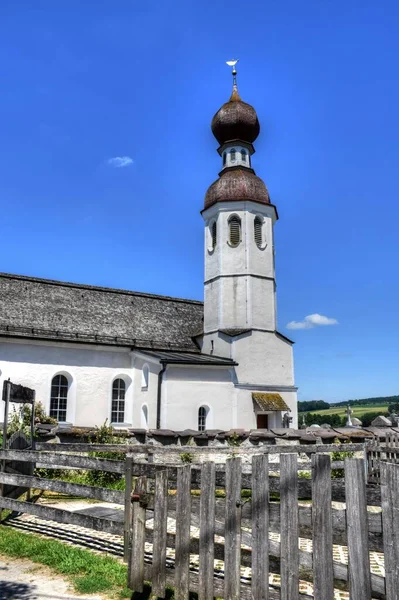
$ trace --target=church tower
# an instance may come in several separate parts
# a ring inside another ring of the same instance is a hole
[[[205,252],[205,301],[204,330],[205,334],[217,331],[235,332],[251,329],[270,331],[276,330],[276,313],[273,226],[277,218],[276,208],[270,201],[269,193],[264,183],[255,173],[252,167],[252,156],[255,151],[253,144],[258,136],[260,128],[256,112],[252,106],[242,101],[238,93],[235,69],[233,75],[233,90],[229,101],[221,107],[212,120],[212,131],[219,144],[218,152],[222,160],[221,170],[218,178],[207,191],[203,213],[206,229]]]
[[[274,252],[274,226],[278,218],[276,207],[272,204],[265,184],[256,174],[252,166],[252,157],[255,151],[253,144],[259,135],[260,127],[255,109],[241,99],[238,90],[234,63],[233,72],[233,90],[230,98],[213,117],[211,127],[219,146],[218,151],[222,163],[218,179],[208,188],[202,213],[205,224],[205,258],[204,333],[202,339],[202,352],[232,358],[239,364],[235,369],[236,387],[263,392],[284,392],[284,404],[296,419],[296,389],[293,378],[292,341],[277,332],[276,288]],[[268,419],[269,425],[280,426],[282,413],[278,415],[274,412]]]

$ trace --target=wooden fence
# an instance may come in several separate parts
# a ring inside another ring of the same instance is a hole
[[[399,464],[399,435],[395,433],[387,432],[384,444],[381,442],[380,438],[376,437],[371,440],[367,445],[368,467],[368,481],[371,483],[380,483],[381,473],[380,467],[382,462],[388,462],[396,464]]]
[[[122,536],[125,530],[124,523],[124,512],[123,508],[126,502],[126,492],[106,488],[74,483],[31,475],[19,474],[15,472],[1,472],[0,477],[0,483],[17,488],[32,488],[36,490],[43,490],[76,496],[80,498],[88,498],[116,504],[121,506],[121,511],[113,511],[118,518],[112,519],[83,514],[15,499],[9,496],[0,497],[0,514],[3,509],[34,515],[41,519],[65,523]],[[49,452],[25,450],[0,450],[0,459],[8,463],[12,461],[29,464],[33,471],[34,465],[48,469],[77,469],[101,471],[125,475],[125,461],[90,457],[76,454],[72,455],[65,453],[59,444],[58,452]],[[92,448],[86,445],[86,452]]]
[[[144,465],[147,472],[136,479],[132,501],[129,558],[129,588],[141,592],[145,581],[151,582],[153,595],[164,598],[166,584],[174,586],[176,600],[188,599],[190,591],[198,592],[200,600],[212,600],[217,597],[233,600],[240,598],[259,600],[294,600],[310,598],[309,594],[300,593],[299,580],[312,582],[314,599],[319,600],[334,600],[334,588],[349,589],[351,600],[370,600],[374,598],[399,599],[399,465],[385,463],[381,465],[381,484],[382,512],[368,513],[365,474],[365,459],[345,458],[345,509],[332,508],[333,491],[330,456],[315,453],[312,459],[312,503],[307,505],[298,504],[299,490],[297,453],[282,453],[280,461],[279,500],[274,502],[270,500],[271,489],[268,458],[265,454],[252,457],[250,490],[243,494],[242,489],[248,487],[248,479],[244,477],[241,457],[229,458],[219,474],[214,463],[208,462],[195,469],[190,465],[154,471],[153,465]],[[370,550],[384,551],[386,576],[370,574]],[[349,566],[333,559],[333,544],[342,544],[348,547]],[[311,538],[313,551],[299,549],[298,538]],[[269,587],[269,572],[280,574],[281,586]],[[215,570],[214,559],[223,561],[223,569]],[[217,498],[217,488],[223,484],[223,498]],[[192,496],[199,480],[200,496]],[[175,523],[173,531],[168,530],[168,519]],[[174,550],[174,556],[167,559],[167,548]],[[145,542],[152,544],[152,556],[146,547]],[[193,568],[193,558],[198,556],[198,566]],[[242,571],[248,567],[252,570],[250,576]],[[198,535],[191,530],[193,526],[198,528]]]
[[[12,472],[0,472],[0,484],[50,491],[119,504],[118,518],[102,518],[5,497],[0,497],[0,508],[34,515],[40,518],[125,536],[125,559],[129,561],[129,586],[139,592],[144,580],[152,582],[153,592],[162,597],[166,583],[176,588],[176,600],[188,597],[189,590],[198,592],[200,600],[212,598],[246,598],[268,600],[306,600],[311,597],[298,589],[299,580],[312,582],[315,600],[332,600],[332,588],[350,589],[351,600],[385,599],[399,600],[399,464],[380,463],[381,485],[367,485],[367,453],[364,444],[338,445],[261,446],[255,456],[253,448],[172,448],[91,444],[38,444],[39,450],[0,450],[0,461],[24,463],[54,469],[78,469],[103,471],[125,475],[126,491],[120,491]],[[369,551],[385,552],[386,577],[370,574]],[[326,451],[357,451],[363,458],[332,462]],[[348,547],[349,565],[333,560],[333,544]],[[124,461],[87,456],[92,451],[126,453]],[[281,576],[281,587],[268,587],[268,572]],[[345,479],[331,479],[331,468],[346,470]],[[298,538],[312,540],[312,549],[298,549]],[[212,460],[214,453],[226,455],[226,464],[215,464]],[[176,454],[176,463],[166,467],[165,461],[166,453]],[[382,506],[382,512],[367,512],[367,505]],[[346,508],[333,507],[331,500],[346,501]],[[397,457],[397,452],[382,455],[382,461]],[[195,464],[197,455],[211,460],[202,464]],[[224,567],[215,569],[214,560],[220,560]],[[307,455],[306,461],[298,460],[299,453]],[[167,519],[176,526],[168,530]],[[192,460],[193,464],[183,464],[182,460]],[[303,503],[297,499],[312,499]]]

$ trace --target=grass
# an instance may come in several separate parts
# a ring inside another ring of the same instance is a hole
[[[129,599],[134,600],[148,600],[153,599],[150,585],[146,584],[143,593],[134,593],[126,587],[127,579],[127,566],[112,557],[95,554],[88,550],[70,546],[56,540],[51,540],[39,537],[34,534],[20,532],[5,526],[0,525],[0,555],[31,560],[32,562],[47,566],[55,572],[67,578],[77,593],[84,594],[102,594],[111,600]],[[169,600],[174,600],[173,588],[167,587],[165,598]],[[198,596],[194,593],[190,593],[190,600],[197,600]]]
[[[388,404],[375,404],[371,405],[363,405],[355,406],[351,407],[352,412],[352,416],[359,418],[359,416],[372,412],[381,411],[382,414],[388,411]],[[336,414],[343,418],[346,414],[347,407],[332,407],[329,409],[318,410],[312,411],[307,411],[313,414],[326,415],[331,415]]]
[[[29,559],[34,562],[45,565],[61,575],[66,576],[73,586],[76,592],[83,594],[106,593],[110,599],[132,598],[132,592],[126,588],[127,578],[127,567],[114,558],[95,554],[87,550],[66,545],[56,540],[50,540],[38,537],[33,534],[23,533],[4,526],[0,526],[0,554],[12,557]]]

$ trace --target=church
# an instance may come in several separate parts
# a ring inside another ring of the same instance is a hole
[[[252,168],[253,145],[260,132],[258,117],[253,107],[242,100],[238,91],[234,65],[232,97],[214,114],[211,127],[218,144],[221,166],[218,178],[206,192],[203,209],[205,278],[203,302],[123,290],[70,283],[9,274],[0,274],[0,387],[6,379],[36,389],[36,398],[61,425],[81,427],[101,426],[106,420],[116,428],[188,430],[264,429],[297,426],[297,389],[294,382],[292,341],[277,331],[276,290],[273,229],[279,215],[265,185]]]

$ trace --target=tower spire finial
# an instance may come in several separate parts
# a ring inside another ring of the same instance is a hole
[[[236,100],[240,100],[239,93],[238,95],[237,79],[237,75],[236,64],[238,63],[239,59],[233,59],[225,62],[227,65],[232,67],[233,83],[233,89],[232,94],[230,100],[232,101]]]

